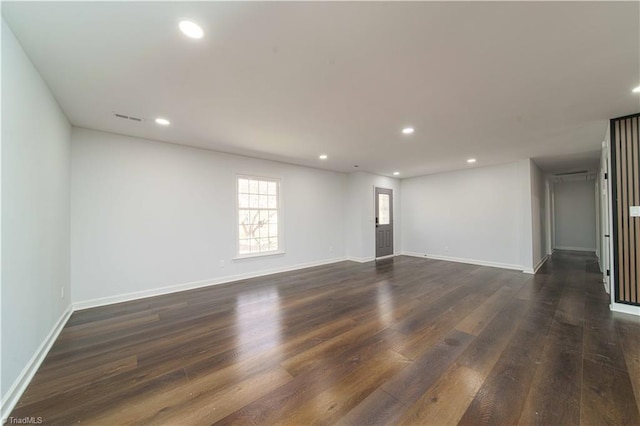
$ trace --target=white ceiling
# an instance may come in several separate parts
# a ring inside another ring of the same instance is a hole
[[[504,2],[438,3],[378,2],[284,3],[140,2],[2,2],[2,13],[73,125],[117,133],[339,171],[364,170],[388,176],[397,169],[405,177],[469,167],[466,158],[477,157],[476,167],[534,157],[549,173],[593,163],[606,129],[607,119],[640,112],[640,96],[630,91],[640,84],[640,8],[638,2]],[[185,38],[176,26],[185,17],[202,24],[207,35],[200,41]],[[112,117],[114,111],[147,119],[140,124]],[[173,122],[166,129],[152,122],[159,115]],[[404,125],[412,125],[417,132],[408,138],[399,133]],[[330,156],[325,162],[317,158],[322,152]]]

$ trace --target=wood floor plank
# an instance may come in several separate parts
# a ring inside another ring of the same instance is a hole
[[[397,420],[407,408],[404,404],[380,388],[378,388],[370,394],[370,395],[348,412],[349,413],[337,422],[338,425],[343,425],[358,426],[362,425],[377,426],[382,426],[391,424],[395,424]]]
[[[485,295],[477,294],[469,294],[464,297],[445,311],[432,320],[429,326],[422,330],[418,333],[414,333],[413,337],[406,339],[404,343],[396,350],[409,359],[416,359],[436,344],[445,335],[450,332],[459,321],[460,317],[465,317],[476,307],[486,299]]]
[[[124,406],[118,405],[96,417],[95,422],[106,424],[199,424],[215,422],[261,396],[293,379],[285,370],[276,365],[262,368],[258,368],[252,373],[237,381],[220,380],[220,376],[209,376],[194,381],[190,381],[178,387],[174,391],[156,394],[151,397],[143,396],[132,401]]]
[[[444,339],[435,345],[431,350],[421,357],[417,359],[408,367],[380,387],[386,392],[405,404],[413,404],[439,377],[442,372],[447,369],[466,348],[472,340],[472,336],[457,330],[452,330]]]
[[[332,357],[337,353],[341,353],[345,351],[353,345],[368,338],[370,335],[375,334],[384,328],[382,324],[373,322],[369,322],[363,325],[357,326],[331,339],[314,346],[309,349],[283,361],[281,364],[289,373],[295,376],[306,370],[311,369],[321,363],[326,359]]]
[[[520,425],[548,425],[552,424],[565,425],[575,425],[580,423],[582,355],[580,350],[575,348],[572,344],[567,345],[562,340],[554,339],[548,339],[525,403],[519,422]]]
[[[306,403],[315,396],[333,387],[340,378],[349,374],[355,369],[366,372],[359,367],[364,364],[371,365],[371,360],[375,358],[378,353],[389,351],[395,344],[395,339],[403,337],[391,329],[385,329],[377,334],[370,336],[359,345],[355,345],[342,353],[335,354],[330,358],[310,369],[294,377],[294,379],[284,385],[276,392],[265,396],[244,407],[221,421],[225,424],[270,424],[278,422],[283,413],[291,412]],[[406,366],[410,362],[396,354],[392,359]]]
[[[616,323],[616,328],[623,348],[628,374],[634,390],[637,406],[640,407],[640,318],[625,314],[618,314],[618,320]]]
[[[183,369],[179,369],[148,380],[137,383],[130,383],[123,386],[122,381],[115,377],[95,383],[86,383],[79,385],[71,391],[52,396],[46,399],[33,404],[24,404],[20,402],[12,414],[16,418],[31,417],[31,413],[38,413],[37,417],[41,417],[47,421],[43,424],[71,424],[85,422],[90,418],[92,423],[104,412],[113,409],[114,405],[119,406],[125,401],[133,401],[142,394],[146,399],[156,394],[163,394],[170,393],[178,386],[185,384],[188,380]]]
[[[437,382],[424,393],[396,422],[402,425],[454,425],[458,423],[475,396],[483,382],[484,378],[472,369],[454,363],[440,378]]]
[[[395,352],[391,351],[385,351],[379,353],[369,361],[360,365],[335,383],[328,389],[315,395],[310,399],[290,410],[278,423],[293,425],[328,424],[334,423],[363,400],[388,379],[409,365],[408,360]]]
[[[526,318],[515,333],[476,395],[474,399],[460,420],[460,424],[465,425],[490,424],[515,424],[519,421],[523,405],[528,393],[539,362],[541,353],[546,341],[546,332],[528,329]],[[538,322],[537,317],[532,322]]]
[[[611,367],[604,363],[595,362],[589,359],[583,359],[583,372],[581,417],[583,425],[640,425],[640,416],[638,406],[634,398],[631,383],[627,373]]]
[[[34,379],[31,384],[34,390],[25,394],[21,401],[22,404],[27,404],[46,399],[56,395],[64,393],[75,388],[77,382],[83,382],[87,383],[108,378],[116,375],[133,371],[138,365],[136,356],[129,356],[96,366],[90,369],[74,370],[68,369],[58,372],[57,377],[50,374],[41,376]]]
[[[462,365],[474,370],[484,380],[493,368],[518,327],[522,319],[522,312],[526,310],[527,306],[526,302],[518,299],[514,299],[501,311],[495,317],[487,326],[478,337],[474,340],[460,357],[457,362]]]
[[[510,299],[515,292],[511,287],[503,286],[475,309],[472,314],[468,315],[456,325],[456,329],[477,336],[498,312]]]
[[[585,326],[584,345],[585,358],[589,359],[594,362],[601,363],[611,367],[626,371],[626,363],[623,351],[615,325],[613,321],[603,321],[597,322],[588,321]]]

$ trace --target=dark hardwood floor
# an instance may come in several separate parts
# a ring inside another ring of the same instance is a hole
[[[346,262],[88,310],[74,313],[12,414],[13,418],[42,417],[44,424],[266,424],[327,424],[360,425],[387,424],[596,425],[613,424],[640,425],[640,318],[611,312],[594,256],[567,252],[555,254],[535,276],[513,271],[402,256],[366,265]]]

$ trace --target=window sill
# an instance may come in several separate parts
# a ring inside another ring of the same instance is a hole
[[[273,252],[257,253],[253,254],[239,255],[233,258],[232,257],[232,261],[241,261],[254,259],[267,257],[274,256],[281,256],[287,253],[284,251],[271,251]]]

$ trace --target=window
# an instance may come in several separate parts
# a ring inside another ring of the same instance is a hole
[[[378,196],[378,203],[379,213],[378,211],[379,223],[381,225],[389,225],[390,221],[389,194],[380,193]]]
[[[238,177],[238,256],[268,254],[280,251],[279,190],[279,181],[275,179],[248,177]]]

